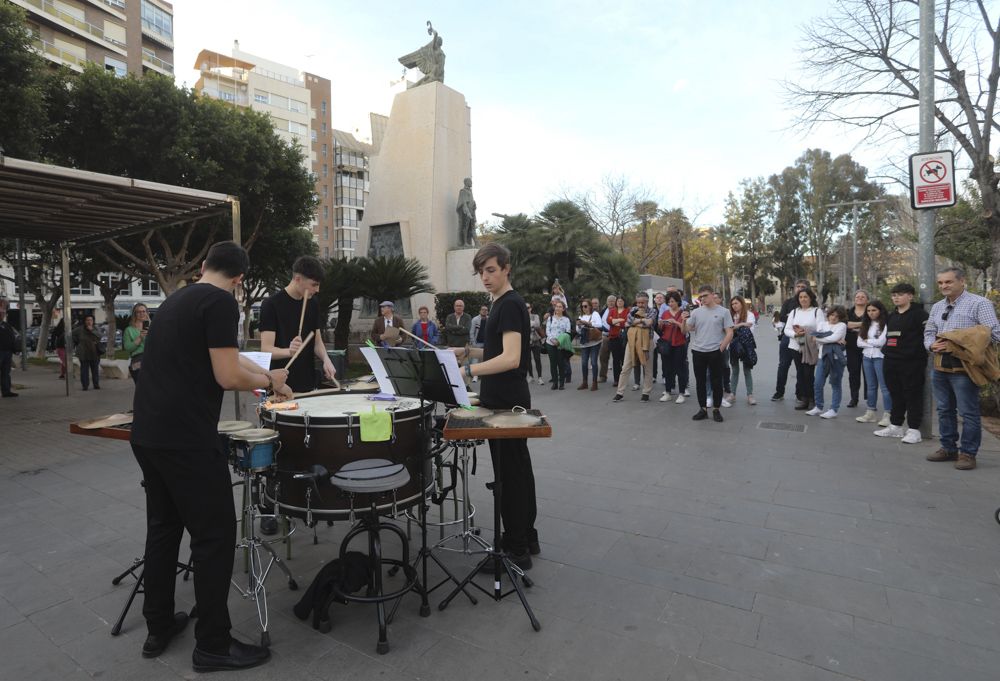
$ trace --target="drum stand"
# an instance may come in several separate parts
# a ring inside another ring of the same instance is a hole
[[[527,576],[522,569],[516,566],[500,546],[501,531],[501,515],[502,483],[499,469],[495,471],[495,479],[493,483],[487,483],[487,488],[492,489],[494,500],[494,545],[487,550],[487,554],[439,605],[438,609],[442,611],[446,608],[454,597],[468,585],[475,587],[497,602],[510,595],[516,593],[528,616],[534,630],[539,631],[541,627],[528,602],[522,586],[518,581],[519,576],[525,587],[530,587],[534,584]],[[490,560],[493,564],[494,586],[492,593],[473,581],[475,576]],[[505,572],[513,587],[504,593],[502,589],[502,577]]]
[[[132,565],[112,580],[112,584],[117,587],[128,574],[132,576],[136,581],[118,618],[110,633],[114,636],[118,636],[121,632],[124,620],[137,594],[144,593],[143,584],[145,557],[134,559]],[[190,558],[187,564],[176,562],[177,574],[184,574],[183,580],[187,581],[193,569]],[[194,618],[197,614],[197,605],[190,612],[190,617]]]
[[[297,590],[298,586],[286,564],[280,558],[269,542],[263,540],[258,536],[256,519],[266,514],[258,514],[257,506],[253,501],[253,484],[261,479],[250,470],[240,472],[244,486],[244,499],[243,518],[244,536],[235,548],[244,550],[248,556],[247,585],[245,589],[238,584],[235,579],[231,580],[234,588],[244,599],[251,600],[255,603],[261,630],[261,646],[266,647],[270,646],[269,623],[265,582],[270,573],[272,567],[276,565],[287,577],[289,590]],[[261,550],[262,549],[271,556],[265,565]],[[279,537],[273,541],[285,539],[295,530],[293,529],[284,537]]]

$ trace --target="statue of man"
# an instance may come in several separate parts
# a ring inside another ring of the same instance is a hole
[[[476,237],[475,233],[476,227],[476,205],[472,191],[472,183],[471,178],[465,178],[463,188],[459,191],[458,201],[456,209],[459,219],[459,245],[464,246],[476,246]]]

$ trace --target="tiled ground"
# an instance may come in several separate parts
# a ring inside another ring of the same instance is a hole
[[[992,515],[1000,500],[998,441],[987,435],[978,471],[964,473],[922,460],[934,443],[910,446],[873,437],[848,409],[838,421],[820,421],[792,411],[791,401],[771,403],[776,353],[771,335],[763,333],[756,382],[761,405],[728,409],[725,424],[691,422],[692,406],[640,402],[631,390],[623,403],[610,404],[611,390],[554,392],[535,386],[536,404],[550,416],[556,436],[531,443],[538,485],[542,554],[536,561],[528,596],[544,627],[535,634],[516,600],[471,604],[460,596],[446,611],[419,618],[416,597],[408,597],[390,631],[391,653],[376,656],[374,610],[358,605],[334,608],[334,631],[320,635],[290,613],[298,597],[277,576],[269,580],[273,660],[240,679],[667,679],[795,681],[997,679],[1000,662],[1000,529]],[[129,408],[132,385],[106,379],[103,390],[64,397],[50,369],[14,373],[22,397],[0,401],[0,503],[6,512],[0,541],[0,679],[191,679],[192,633],[185,632],[158,661],[141,660],[138,652],[145,633],[137,603],[118,638],[108,635],[130,587],[110,583],[142,551],[144,516],[138,469],[126,443],[68,434],[68,422]],[[290,566],[304,589],[322,562],[332,557],[345,525],[320,526],[318,546],[300,529]],[[233,594],[229,601],[238,636],[257,638],[255,606]],[[492,512],[482,484],[490,478],[488,456],[483,456],[471,489],[484,523]],[[808,424],[805,434],[759,429],[760,421]],[[458,571],[474,562],[459,554],[443,558]],[[191,583],[179,582],[178,595],[188,607],[193,597]]]

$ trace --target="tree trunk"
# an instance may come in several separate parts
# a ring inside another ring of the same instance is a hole
[[[108,340],[106,345],[105,354],[109,359],[113,359],[115,355],[115,341],[117,326],[117,320],[114,311],[114,305],[117,295],[117,289],[113,290],[104,290],[102,286],[103,307],[107,321],[107,328]]]
[[[334,335],[334,348],[340,350],[347,350],[349,342],[350,326],[353,313],[353,308],[354,302],[353,298],[339,298],[338,303],[337,322]]]

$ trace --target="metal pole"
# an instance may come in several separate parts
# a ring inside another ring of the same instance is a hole
[[[69,246],[65,242],[61,247],[61,261],[63,296],[63,314],[66,361],[65,384],[66,395],[70,396],[73,368],[73,351],[74,353],[72,334],[72,314],[70,292]],[[44,342],[40,338],[38,342]],[[81,365],[81,373],[83,369]]]
[[[919,50],[919,151],[923,153],[934,151],[935,107],[934,75],[935,53],[935,0],[919,0],[920,29]],[[934,238],[935,210],[925,209],[918,212],[918,261],[920,301],[929,312],[934,293],[935,275]],[[921,432],[923,438],[932,438],[932,395],[930,378],[933,374],[929,373],[923,392],[923,416]],[[929,372],[933,372],[932,359],[929,355]]]
[[[857,291],[859,283],[857,265],[858,231],[858,207],[856,203],[852,208],[852,279],[853,291]]]
[[[24,290],[25,286],[24,267],[24,254],[23,243],[21,239],[16,239],[15,246],[17,260],[15,270],[15,282],[18,294],[18,300],[20,315],[21,349],[21,367],[22,371],[27,371],[27,345],[26,334],[27,328],[26,323],[27,311]],[[38,342],[44,342],[43,338]]]

